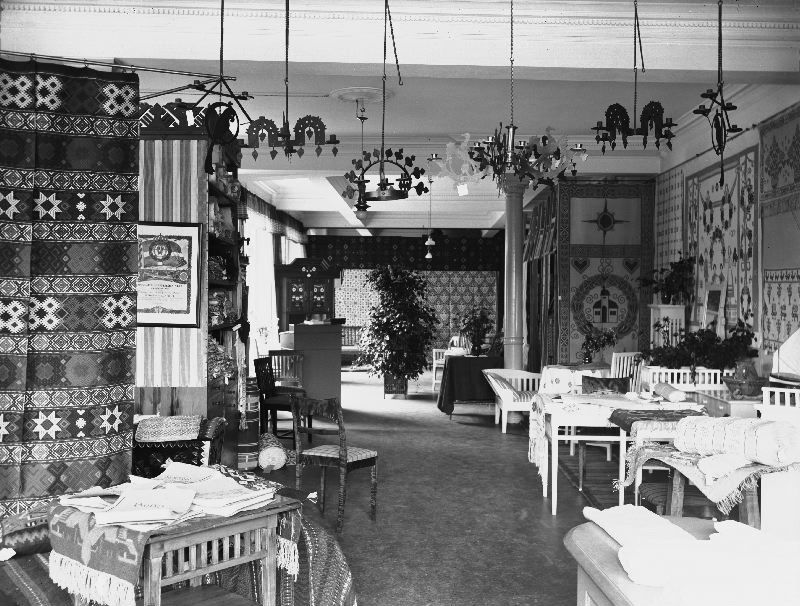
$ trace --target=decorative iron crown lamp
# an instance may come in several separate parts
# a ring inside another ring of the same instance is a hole
[[[289,0],[285,0],[285,107],[282,119],[282,125],[279,130],[274,121],[263,116],[250,122],[247,130],[248,146],[253,149],[252,154],[254,160],[259,157],[258,149],[261,143],[266,139],[267,145],[272,148],[268,155],[274,160],[278,154],[276,147],[282,148],[285,156],[290,159],[294,153],[299,157],[303,157],[306,140],[312,140],[316,146],[315,151],[316,155],[320,156],[322,152],[322,145],[333,145],[332,153],[335,157],[339,151],[336,145],[340,143],[335,134],[331,134],[326,141],[326,128],[322,119],[316,116],[308,115],[298,119],[294,124],[294,128],[290,130],[289,121],[289,18],[290,13]]]
[[[568,166],[573,176],[577,174],[576,159],[585,160],[588,154],[581,144],[571,147],[566,154],[562,153],[559,143],[550,133],[551,129],[547,128],[547,135],[540,137],[532,137],[528,140],[516,141],[517,127],[514,123],[514,1],[510,0],[510,122],[504,129],[502,122],[492,136],[474,144],[469,153],[469,158],[478,163],[478,171],[488,175],[489,168],[498,188],[503,189],[505,174],[512,173],[521,179],[527,178],[534,187],[543,184],[553,186],[556,180],[563,178]]]
[[[651,101],[643,107],[637,128],[638,77],[637,52],[641,63],[641,72],[645,72],[638,12],[638,2],[634,0],[634,60],[633,64],[634,76],[633,127],[630,127],[630,117],[624,106],[619,103],[614,103],[607,108],[605,114],[605,124],[599,120],[592,129],[597,133],[595,139],[601,146],[602,154],[606,153],[606,143],[610,144],[612,151],[616,148],[618,135],[621,140],[623,147],[627,148],[629,136],[642,135],[642,144],[645,149],[648,143],[648,136],[652,130],[656,148],[660,149],[661,139],[665,140],[667,148],[672,150],[672,140],[675,136],[671,129],[677,126],[669,117],[664,120],[664,110],[662,104],[657,101]]]
[[[365,220],[369,206],[368,201],[388,201],[406,199],[412,188],[420,196],[429,190],[421,180],[414,185],[414,180],[419,180],[425,173],[425,169],[414,166],[415,155],[406,156],[402,148],[395,151],[385,148],[386,80],[387,35],[390,27],[398,75],[399,86],[403,84],[400,73],[389,5],[389,0],[384,0],[383,72],[382,81],[382,117],[380,150],[374,149],[371,154],[363,150],[361,158],[351,160],[354,168],[343,176],[352,184],[347,186],[342,195],[352,199],[355,193],[359,192],[355,206],[357,219]],[[367,191],[366,186],[371,181],[365,177],[368,171],[377,165],[379,181],[376,190]],[[388,163],[400,169],[400,174],[396,184],[388,179],[385,170]]]
[[[735,124],[731,124],[728,112],[738,109],[735,105],[725,100],[723,90],[724,86],[722,64],[722,12],[723,0],[718,0],[718,77],[717,90],[707,89],[705,93],[701,93],[701,98],[708,99],[708,107],[702,104],[692,113],[706,117],[711,128],[712,146],[716,154],[720,156],[720,175],[719,186],[724,185],[724,151],[730,134],[740,133],[743,129]],[[710,117],[713,110],[714,116]]]

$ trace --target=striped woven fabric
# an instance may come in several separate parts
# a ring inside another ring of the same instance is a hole
[[[534,398],[537,393],[536,391],[516,391],[515,389],[512,401],[517,402],[532,402]]]
[[[301,451],[303,456],[316,457],[335,458],[339,457],[339,445],[322,445],[306,450]],[[347,461],[352,462],[377,457],[377,452],[372,450],[352,447],[347,447]]]

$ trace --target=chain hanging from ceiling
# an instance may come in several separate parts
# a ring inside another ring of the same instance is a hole
[[[634,74],[633,118],[633,127],[630,126],[630,117],[624,106],[619,103],[614,103],[607,108],[605,114],[605,123],[599,121],[592,129],[597,133],[595,139],[597,143],[601,145],[601,150],[604,155],[608,143],[613,151],[617,144],[617,137],[621,139],[623,147],[627,149],[628,141],[628,136],[642,135],[642,144],[645,149],[648,144],[648,138],[651,132],[654,139],[655,147],[660,149],[661,139],[665,141],[668,149],[672,150],[672,140],[675,136],[671,129],[677,126],[669,117],[664,120],[664,110],[662,104],[657,101],[651,101],[644,106],[639,117],[639,124],[637,128],[638,80],[639,68],[637,60],[641,60],[641,72],[645,73],[645,69],[638,12],[638,1],[634,0],[633,68]]]
[[[407,199],[410,190],[414,189],[419,196],[429,191],[421,179],[426,169],[414,166],[415,156],[405,154],[402,148],[395,150],[385,148],[386,88],[386,67],[388,34],[390,34],[396,63],[399,86],[403,84],[399,64],[389,4],[389,0],[384,0],[383,66],[382,85],[382,104],[381,147],[370,152],[363,150],[363,120],[362,124],[362,153],[360,158],[352,160],[353,168],[343,176],[349,183],[341,195],[350,199],[358,192],[356,204],[354,205],[356,217],[363,221],[367,216],[370,201],[385,201]],[[371,182],[367,177],[367,173],[376,166],[378,170],[378,179],[377,188],[367,192],[367,184]],[[390,180],[385,173],[388,164],[401,171],[396,183]]]
[[[722,63],[723,59],[722,40],[722,12],[723,0],[718,0],[718,78],[716,91],[708,88],[705,93],[701,93],[701,98],[708,100],[708,106],[702,104],[692,113],[706,117],[711,128],[712,146],[715,152],[720,158],[720,174],[719,185],[724,186],[724,151],[730,135],[742,132],[742,128],[730,122],[729,112],[738,109],[735,105],[725,100],[723,91],[724,85]],[[711,117],[712,110],[715,114]]]
[[[259,156],[258,149],[266,139],[266,146],[272,148],[268,155],[274,160],[278,154],[277,148],[281,148],[286,157],[290,158],[295,154],[299,157],[303,156],[305,152],[304,148],[307,139],[316,145],[315,150],[316,156],[320,156],[323,150],[322,145],[333,145],[331,152],[335,157],[338,153],[337,146],[340,142],[333,133],[326,139],[326,127],[322,119],[317,116],[307,115],[299,118],[291,130],[289,122],[289,47],[290,25],[290,0],[285,0],[285,53],[284,64],[285,70],[284,83],[285,87],[284,96],[285,104],[282,119],[282,125],[279,129],[273,120],[262,116],[250,123],[247,129],[247,139],[248,147],[252,148],[251,155],[255,161]]]
[[[579,171],[575,160],[586,160],[587,153],[581,144],[576,144],[563,152],[561,148],[562,142],[553,137],[551,128],[546,129],[546,134],[539,137],[532,137],[525,141],[516,139],[517,127],[514,123],[514,0],[510,0],[510,22],[511,30],[510,41],[511,51],[509,63],[509,82],[510,120],[503,133],[503,122],[493,135],[475,143],[469,153],[469,158],[478,163],[478,172],[490,173],[500,189],[504,188],[506,175],[512,173],[522,180],[528,179],[532,186],[545,185],[554,186],[556,181],[563,178],[568,167],[573,177]]]

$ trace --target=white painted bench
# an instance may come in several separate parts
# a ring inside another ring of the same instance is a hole
[[[530,412],[534,397],[539,389],[541,374],[521,370],[505,369],[483,369],[483,373],[495,394],[495,424],[501,423],[501,432],[506,434],[508,414],[509,411]]]

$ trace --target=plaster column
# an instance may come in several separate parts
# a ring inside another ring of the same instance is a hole
[[[504,346],[504,367],[510,369],[523,369],[523,337],[524,309],[522,270],[523,265],[522,258],[524,231],[524,225],[522,208],[523,202],[523,194],[528,184],[527,180],[522,181],[513,174],[506,174],[505,179],[505,193],[506,197],[505,210],[506,225],[505,230],[505,257]]]

